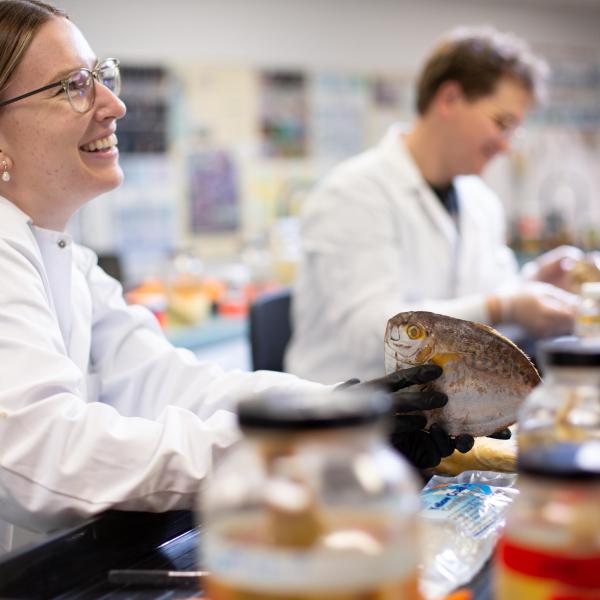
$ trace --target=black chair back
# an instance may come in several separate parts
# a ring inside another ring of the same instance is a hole
[[[288,287],[280,290],[264,293],[258,296],[250,307],[249,318],[249,333],[251,349],[252,365],[254,370],[261,370],[284,371],[283,362],[285,350],[291,336],[291,322],[290,315],[291,291]]]

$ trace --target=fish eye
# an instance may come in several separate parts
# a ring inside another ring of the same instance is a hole
[[[422,331],[420,327],[416,325],[409,325],[407,328],[407,334],[410,339],[417,339],[422,336]]]

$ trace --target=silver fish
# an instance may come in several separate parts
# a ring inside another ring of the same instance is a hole
[[[516,421],[518,408],[532,389],[540,382],[540,376],[528,357],[512,342],[490,327],[481,324],[424,311],[399,313],[388,321],[385,336],[385,371],[390,373],[407,367],[429,363],[437,364],[443,368],[443,376],[424,387],[446,393],[449,399],[445,407],[428,412],[428,427],[437,422],[449,435],[469,434],[475,436],[485,436],[504,429]]]

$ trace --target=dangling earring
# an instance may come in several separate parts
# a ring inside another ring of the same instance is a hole
[[[11,176],[9,171],[8,168],[8,164],[6,160],[3,160],[1,164],[2,164],[2,167],[3,171],[1,177],[2,181],[7,183],[11,180]]]

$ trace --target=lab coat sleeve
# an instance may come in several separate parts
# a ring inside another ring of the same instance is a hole
[[[302,228],[304,260],[311,278],[310,282],[300,279],[299,283],[306,291],[311,287],[319,291],[321,303],[314,309],[319,311],[321,320],[327,322],[336,334],[336,343],[345,351],[356,355],[379,357],[382,353],[383,336],[388,319],[402,309],[403,286],[411,285],[406,279],[395,241],[396,233],[388,212],[387,199],[377,183],[361,178],[339,186],[327,183],[317,190],[310,199],[310,205],[305,212]],[[383,203],[374,203],[363,199],[376,197]],[[310,294],[306,294],[301,301],[310,302]]]
[[[99,376],[106,375],[108,382],[101,394],[106,401],[90,401],[83,392],[85,375],[65,352],[64,344],[44,281],[43,267],[36,253],[20,242],[0,240],[0,270],[3,280],[0,289],[0,518],[34,531],[48,531],[67,526],[110,507],[128,510],[163,511],[178,508],[190,508],[216,456],[235,441],[238,435],[228,408],[243,395],[268,386],[311,386],[284,374],[235,374],[228,376],[214,366],[196,364],[190,355],[173,350],[142,312],[118,304],[116,284],[92,266],[90,274],[96,310],[93,334],[99,336],[99,345],[94,351]],[[128,398],[124,401],[109,396],[122,392]],[[125,383],[127,368],[134,383]],[[109,359],[103,352],[115,353]],[[133,397],[137,393],[137,409]],[[150,399],[146,408],[146,392]]]
[[[265,389],[277,386],[288,389],[321,389],[320,385],[307,382],[288,374],[263,371],[250,373],[237,370],[226,372],[214,363],[199,362],[190,351],[173,347],[166,339],[153,315],[144,307],[127,305],[123,298],[121,286],[94,264],[89,268],[88,277],[93,296],[94,315],[92,357],[94,376],[98,382],[101,400],[116,407],[121,414],[156,418],[167,405],[174,405],[189,410],[206,419],[219,410],[229,410],[241,399]]]
[[[303,248],[312,284],[323,296],[319,309],[324,314],[323,318],[336,333],[336,343],[347,353],[353,354],[355,365],[373,363],[371,370],[376,373],[376,361],[381,362],[383,337],[388,319],[399,312],[409,310],[425,310],[467,319],[485,321],[484,295],[476,292],[455,298],[442,299],[420,297],[417,293],[418,300],[410,300],[420,282],[414,281],[406,267],[411,260],[410,243],[402,239],[402,231],[397,225],[398,199],[375,178],[358,177],[334,179],[317,190],[312,198],[303,223]]]

